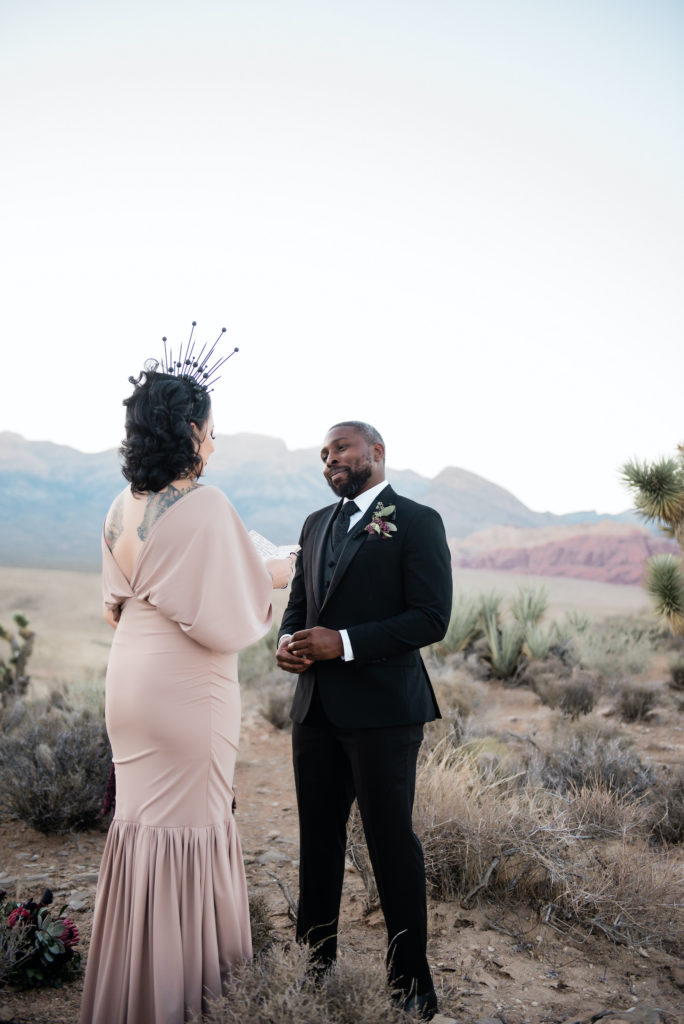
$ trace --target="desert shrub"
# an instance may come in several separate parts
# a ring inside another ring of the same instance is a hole
[[[594,797],[585,789],[567,789],[565,795],[547,791],[528,781],[521,785],[511,777],[492,782],[483,777],[472,758],[461,750],[436,748],[422,766],[418,779],[415,822],[424,849],[428,884],[436,899],[460,899],[464,906],[484,895],[501,899],[516,897],[539,907],[543,919],[559,928],[600,931],[615,940],[630,943],[662,942],[675,951],[684,942],[684,921],[676,909],[684,896],[681,877],[669,856],[656,853],[637,837],[643,827],[640,812],[604,784]],[[587,816],[600,805],[603,824],[587,827]]]
[[[672,657],[669,663],[670,683],[670,687],[675,690],[684,690],[684,658],[679,654]]]
[[[647,811],[647,820],[652,838],[655,842],[663,844],[678,844],[684,842],[684,767],[660,772],[648,796]]]
[[[256,957],[272,944],[275,937],[275,928],[273,922],[271,908],[266,898],[261,894],[250,891],[249,896],[249,903],[250,923],[253,952]]]
[[[641,946],[652,945],[662,946],[675,956],[681,955],[684,943],[684,925],[681,912],[681,904],[684,894],[679,863],[675,858],[644,843],[617,842],[593,851],[592,855],[579,858],[574,871],[566,876],[567,886],[558,900],[547,906],[545,916],[574,920],[589,932],[600,931],[612,940]]]
[[[28,708],[15,732],[4,733],[0,738],[0,798],[4,812],[20,819],[43,832],[62,832],[72,829],[80,830],[94,827],[101,823],[101,807],[111,762],[111,752],[103,719],[84,709],[67,713],[52,709],[41,712]]]
[[[292,703],[294,685],[291,680],[281,678],[284,673],[277,673],[271,672],[266,684],[260,688],[259,705],[259,710],[263,717],[278,729],[286,731],[290,730],[292,726],[292,721],[290,717],[290,711]]]
[[[649,806],[645,798],[635,800],[631,796],[617,793],[610,787],[600,782],[596,784],[571,789],[565,793],[566,807],[566,819],[568,826],[592,837],[601,838],[647,838],[650,828],[650,815]]]
[[[248,687],[261,682],[273,673],[275,666],[275,656],[278,628],[277,624],[273,622],[267,634],[258,641],[240,652],[238,660],[238,669],[240,682],[243,687]]]
[[[470,717],[480,706],[486,698],[486,688],[479,680],[475,679],[462,663],[460,665],[452,655],[442,664],[434,668],[430,674],[440,708],[445,718],[457,715],[464,720]]]
[[[528,770],[530,781],[550,790],[563,794],[584,788],[608,788],[617,795],[635,799],[642,796],[651,786],[655,777],[653,770],[643,764],[624,736],[590,719],[585,719],[558,727],[549,746],[537,748],[530,761]]]
[[[33,650],[35,635],[29,628],[29,621],[20,611],[13,615],[16,633],[0,624],[0,638],[9,643],[10,651],[8,659],[0,658],[0,698],[3,705],[13,702],[26,693],[30,680],[27,669],[28,662]]]
[[[572,643],[576,659],[581,666],[604,681],[610,682],[641,673],[647,666],[660,640],[660,628],[652,619],[628,618],[615,618],[593,623],[591,627],[575,634]]]
[[[640,721],[646,718],[656,705],[657,701],[657,695],[653,688],[640,685],[626,685],[618,692],[616,705],[618,712],[623,721],[628,722]]]
[[[548,607],[548,595],[545,588],[519,587],[517,593],[509,602],[510,611],[516,621],[525,629],[539,624]]]
[[[558,708],[564,716],[574,720],[583,715],[589,714],[593,710],[597,695],[597,688],[595,682],[586,672],[574,672],[570,678],[557,679],[539,676],[533,680],[533,688],[543,704],[552,708]]]
[[[337,964],[322,975],[313,975],[309,963],[309,956],[306,948],[294,943],[288,946],[276,945],[251,962],[238,965],[231,969],[223,998],[214,1002],[203,1019],[205,1024],[281,1024],[404,1024],[408,1018],[392,1000],[386,982],[384,967],[376,957],[369,957],[341,951]]]

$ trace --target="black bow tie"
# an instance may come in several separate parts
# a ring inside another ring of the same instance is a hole
[[[342,507],[339,511],[333,523],[331,540],[333,549],[337,549],[343,542],[347,534],[349,527],[349,521],[351,516],[360,511],[355,502],[352,500],[344,503]]]

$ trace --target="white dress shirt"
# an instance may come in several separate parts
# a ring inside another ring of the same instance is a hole
[[[373,502],[388,484],[387,479],[363,492],[352,499],[343,498],[343,506],[349,500],[354,500],[359,510],[351,515],[349,521],[348,532],[356,526],[366,513]],[[348,661],[355,660],[350,640],[346,629],[339,629],[343,645],[342,660]],[[292,634],[283,634],[280,643],[289,638]]]
[[[357,523],[361,520],[380,493],[388,484],[387,480],[384,481],[367,490],[362,492],[353,499],[359,510],[351,516],[350,515],[348,532],[355,527]],[[354,656],[350,640],[346,629],[339,630],[342,639],[343,647],[343,651],[342,660],[349,661],[354,660]],[[349,499],[345,498],[343,504],[346,504]]]

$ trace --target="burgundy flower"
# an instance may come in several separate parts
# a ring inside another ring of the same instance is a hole
[[[393,533],[397,531],[397,527],[394,522],[388,522],[386,517],[393,516],[395,512],[395,505],[384,506],[379,500],[372,516],[371,521],[363,528],[370,534],[375,534],[384,539],[391,539]]]
[[[31,916],[29,911],[23,907],[17,907],[10,913],[8,921],[8,926],[11,928],[15,926],[19,921],[30,919]]]
[[[79,942],[79,935],[77,927],[69,918],[63,918],[64,928],[60,936],[60,939],[66,948],[74,946]]]

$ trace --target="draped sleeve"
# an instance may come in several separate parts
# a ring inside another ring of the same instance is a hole
[[[256,641],[267,632],[271,622],[272,580],[237,513],[223,492],[211,486],[202,486],[178,501],[154,525],[141,552],[131,582],[136,597],[147,601],[204,647],[223,653],[236,652]]]
[[[119,620],[122,604],[132,596],[132,589],[115,560],[106,543],[103,530],[101,539],[102,557],[102,589],[104,606],[112,613],[115,622]]]

